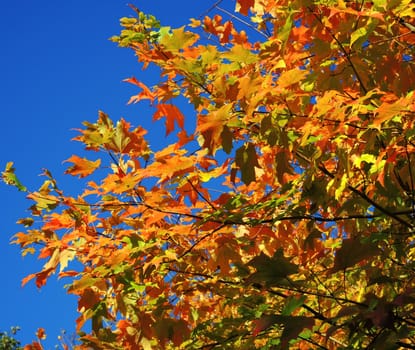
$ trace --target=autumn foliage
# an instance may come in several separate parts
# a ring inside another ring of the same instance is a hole
[[[380,349],[415,348],[415,106],[414,85],[415,5],[407,0],[385,1],[237,0],[235,13],[225,8],[230,1],[217,2],[204,18],[192,19],[187,26],[171,28],[134,8],[134,17],[121,18],[122,32],[111,39],[120,46],[132,49],[142,67],[161,71],[158,85],[148,86],[137,76],[125,80],[137,87],[137,94],[131,97],[130,103],[150,103],[154,109],[153,121],[165,123],[166,147],[152,150],[139,120],[113,120],[102,111],[95,123],[86,122],[76,138],[91,152],[69,158],[68,174],[90,180],[77,197],[68,196],[46,169],[44,184],[36,191],[28,191],[16,178],[11,162],[3,173],[3,179],[29,194],[32,216],[19,221],[28,229],[13,236],[24,253],[37,253],[45,262],[42,270],[24,278],[23,284],[33,279],[40,289],[53,274],[68,281],[68,293],[77,295],[79,316],[76,325],[82,349]]]

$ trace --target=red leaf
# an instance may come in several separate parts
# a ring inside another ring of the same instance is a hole
[[[33,342],[32,344],[26,345],[25,345],[23,349],[26,350],[42,350],[44,349],[42,345],[38,342]]]
[[[269,315],[263,315],[261,318],[254,321],[253,320],[254,326],[254,328],[251,335],[256,336],[261,332],[267,329],[277,322],[277,320],[275,316]]]
[[[45,285],[48,277],[53,273],[54,269],[55,268],[51,268],[47,269],[37,273],[31,274],[22,279],[22,286],[23,286],[28,282],[34,278],[36,277],[36,282],[35,282],[37,287],[40,288],[44,285]]]
[[[255,2],[255,0],[238,0],[236,6],[236,11],[239,12],[247,17],[249,9],[254,6]]]

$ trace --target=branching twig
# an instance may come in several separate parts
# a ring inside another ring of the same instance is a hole
[[[214,210],[216,211],[217,209],[202,193],[198,190],[190,180],[190,179],[186,177],[187,182],[188,182],[193,189],[198,195],[199,196]]]
[[[351,191],[356,194],[381,212],[389,217],[390,217],[409,228],[413,228],[413,225],[409,223],[392,212],[391,212],[370,198],[364,193],[353,186],[347,183],[347,188]],[[332,179],[335,178],[335,175],[325,168],[323,164],[318,165],[319,170]],[[311,164],[311,160],[310,160],[304,155],[301,152],[297,151],[296,154],[298,157],[310,164]]]
[[[220,4],[223,0],[219,0],[217,1],[209,8],[200,15],[199,16],[198,18],[200,19],[201,18],[204,16],[205,16]]]
[[[180,259],[182,258],[189,253],[200,243],[207,238],[211,236],[215,233],[227,225],[223,224],[206,234],[199,239],[177,258]]]

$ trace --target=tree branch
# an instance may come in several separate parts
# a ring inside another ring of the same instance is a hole
[[[391,212],[374,201],[370,198],[364,193],[353,186],[347,183],[347,188],[351,191],[356,194],[381,212],[389,217],[390,217],[409,228],[413,228],[413,225],[409,223],[392,212]],[[336,176],[329,171],[321,164],[316,167],[326,175],[332,179]],[[299,151],[297,151],[296,154],[298,157],[310,164],[311,164],[311,160],[310,160]]]

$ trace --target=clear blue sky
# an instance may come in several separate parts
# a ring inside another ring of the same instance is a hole
[[[137,89],[121,80],[133,75],[142,80],[149,79],[148,74],[141,71],[132,51],[119,48],[107,38],[119,33],[119,17],[134,15],[126,1],[113,0],[109,1],[89,0],[56,1],[48,0],[38,1],[23,0],[19,1],[3,1],[0,17],[1,47],[0,62],[1,84],[0,91],[2,135],[0,139],[0,167],[2,171],[8,161],[14,161],[20,179],[28,188],[35,189],[44,181],[39,175],[46,167],[58,178],[62,187],[75,193],[79,185],[76,179],[62,175],[67,165],[62,162],[73,154],[82,153],[82,145],[69,140],[76,135],[74,128],[79,128],[84,120],[95,122],[97,113],[100,108],[116,120],[122,115],[134,125],[151,126],[149,111],[137,105],[127,106],[126,102]],[[0,330],[7,330],[12,326],[20,326],[22,330],[16,336],[24,343],[33,340],[37,327],[44,327],[47,332],[46,349],[53,349],[61,330],[66,329],[68,333],[74,333],[74,321],[77,316],[75,298],[66,294],[63,288],[64,282],[52,277],[44,288],[38,291],[32,280],[22,289],[20,280],[26,275],[37,271],[44,262],[31,257],[21,258],[18,246],[9,244],[10,236],[23,228],[14,223],[21,217],[29,216],[27,209],[30,205],[23,193],[0,183],[1,208],[0,237],[2,275]],[[144,11],[156,15],[164,25],[179,26],[186,23],[189,17],[198,17],[216,1],[175,0],[141,1],[131,2]]]

